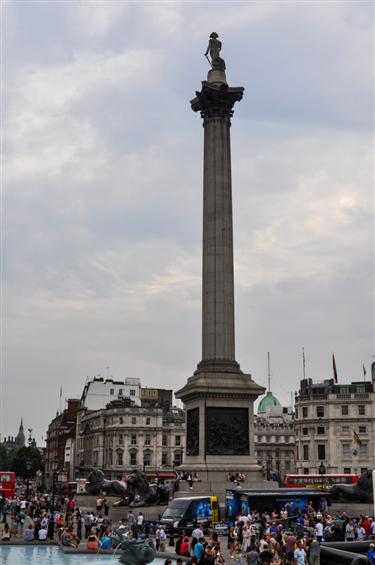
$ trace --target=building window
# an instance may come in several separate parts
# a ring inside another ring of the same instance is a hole
[[[308,435],[308,428],[303,428],[302,431],[303,435]]]
[[[345,425],[346,426],[342,426],[341,429],[342,433],[348,433],[349,431],[349,426]]]
[[[308,407],[303,407],[302,412],[303,418],[307,418],[308,416]]]
[[[114,390],[112,387],[110,390],[110,395],[114,395]]]
[[[324,406],[317,406],[316,409],[316,414],[318,418],[323,418],[324,416]]]
[[[131,420],[131,422],[133,425],[136,424],[136,417],[132,417]]]
[[[346,474],[351,474],[351,470],[350,466],[348,469],[348,467],[344,467],[343,469],[343,473]]]
[[[121,433],[119,436],[119,444],[122,445],[123,443],[123,436]]]
[[[309,468],[304,468],[303,470],[303,474],[304,474],[308,475],[309,473]]]
[[[303,459],[306,460],[304,461],[309,460],[309,446],[307,445],[303,445]]]
[[[117,464],[118,466],[122,466],[123,464],[123,452],[121,451],[117,451]]]
[[[362,443],[362,444],[359,448],[359,456],[365,458],[363,457],[368,457],[368,444],[366,443]]]
[[[351,457],[350,446],[351,448],[350,443],[343,443],[342,446],[342,456],[345,457]]]
[[[360,473],[361,475],[367,472],[368,470],[368,468],[366,467],[361,467],[360,469]]]
[[[357,385],[356,388],[356,392],[359,393],[364,393],[366,392],[365,385]]]
[[[341,414],[344,416],[348,416],[349,412],[349,408],[348,405],[342,405],[341,408]]]
[[[120,417],[119,419],[119,423],[122,424],[123,424],[123,417]]]
[[[175,437],[175,444],[176,446],[180,446],[181,444],[181,436],[177,435]]]
[[[145,437],[145,445],[151,445],[151,436],[150,434],[146,434]]]
[[[317,434],[320,435],[324,435],[325,433],[325,427],[323,426],[318,426],[317,429]]]
[[[298,419],[298,408],[295,408],[295,418]]]
[[[151,453],[149,452],[145,452],[144,455],[143,463],[144,467],[147,466],[151,466]]]
[[[317,446],[318,448],[318,459],[320,460],[324,460],[326,457],[325,449],[325,445],[323,444]]]
[[[123,389],[119,389],[118,396],[122,396],[123,394]]]
[[[168,460],[167,453],[163,452],[162,455],[162,465],[164,465],[164,466],[168,464]]]
[[[167,435],[163,434],[162,439],[162,446],[167,446]]]
[[[151,423],[151,418],[150,417],[146,417],[146,425],[150,425]]]
[[[131,445],[137,445],[137,438],[136,434],[131,434]]]
[[[131,452],[130,453],[130,465],[133,466],[137,465],[137,453],[133,451]]]
[[[175,466],[177,466],[181,465],[182,461],[182,459],[181,461],[182,456],[181,452],[175,452]]]
[[[366,409],[365,405],[358,405],[358,414],[361,415],[365,415],[366,413]]]
[[[359,426],[359,433],[367,433],[367,427],[365,426]]]
[[[133,389],[130,389],[130,396],[135,396],[135,392],[137,392]]]

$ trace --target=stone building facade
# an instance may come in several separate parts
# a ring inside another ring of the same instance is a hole
[[[68,481],[73,479],[71,465],[67,465],[66,458],[66,446],[71,444],[76,435],[76,428],[77,414],[80,402],[79,399],[68,399],[66,408],[52,420],[48,427],[46,438],[45,463],[44,473],[45,477],[45,483],[47,488],[51,488],[53,480],[52,461],[59,460],[59,471],[66,471]]]
[[[140,406],[136,404],[129,398],[123,398],[111,401],[104,409],[91,411],[81,407],[78,415],[77,432],[75,446],[75,478],[87,476],[93,466],[103,470],[107,479],[122,479],[124,474],[137,468],[149,473],[172,471],[183,462],[185,430],[185,418],[183,410],[165,404],[166,395],[158,395],[164,400],[161,404],[155,400],[155,395],[147,395]]]
[[[81,407],[85,407],[89,410],[97,410],[102,409],[110,402],[116,399],[127,398],[131,398],[133,404],[140,406],[141,404],[141,383],[139,378],[134,377],[121,380],[115,380],[112,378],[95,377],[92,379],[86,381],[81,398]]]
[[[276,471],[281,479],[287,474],[295,472],[295,444],[294,415],[290,407],[282,407],[277,398],[270,391],[261,399],[254,421],[254,432],[255,452],[258,464],[262,467],[265,476],[269,479],[271,473]]]
[[[369,468],[375,468],[375,376],[373,370],[372,381],[361,381],[344,384],[336,384],[333,379],[325,380],[321,382],[314,382],[310,379],[305,379],[300,382],[300,387],[295,400],[295,420],[297,455],[297,473],[318,473],[321,466],[328,473],[360,473]]]

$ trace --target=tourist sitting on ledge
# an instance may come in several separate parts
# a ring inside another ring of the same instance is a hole
[[[95,534],[90,533],[87,540],[87,544],[86,546],[88,550],[97,550],[100,542],[99,541],[99,540]]]
[[[47,526],[44,525],[39,529],[38,534],[38,540],[41,541],[46,541],[47,539],[48,530],[47,532]]]
[[[10,529],[8,524],[7,522],[4,526],[2,534],[2,541],[10,541],[11,537],[11,534]]]
[[[24,536],[23,536],[25,541],[32,541],[35,539],[34,532],[34,526],[30,523],[29,525],[24,532]]]
[[[105,531],[102,536],[101,541],[101,549],[106,550],[112,549],[111,548],[112,544],[112,540],[108,533],[108,531]]]
[[[69,527],[65,529],[64,529],[61,536],[61,542],[63,546],[68,547],[72,547],[77,548],[79,545],[79,541],[76,535],[74,534],[73,527]]]

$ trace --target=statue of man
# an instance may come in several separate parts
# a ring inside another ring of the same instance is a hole
[[[215,32],[212,32],[210,35],[209,41],[205,55],[207,57],[208,53],[210,54],[211,60],[210,62],[213,69],[220,70],[225,70],[225,61],[220,57],[220,53],[222,45],[221,41],[218,40],[219,35]]]

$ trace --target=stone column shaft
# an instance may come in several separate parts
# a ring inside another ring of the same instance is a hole
[[[235,361],[234,310],[233,248],[232,203],[230,135],[230,120],[226,117],[205,117],[204,122],[204,192],[203,215],[203,276],[202,297],[203,301],[202,314],[202,362],[218,360]]]

